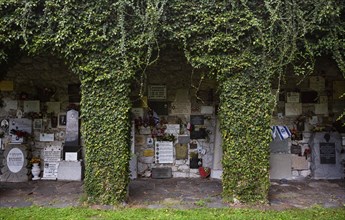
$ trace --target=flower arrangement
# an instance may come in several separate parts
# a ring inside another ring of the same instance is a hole
[[[36,157],[33,157],[30,161],[31,164],[38,163],[40,163],[41,159],[40,161],[40,158]]]
[[[11,134],[15,135],[20,138],[23,137],[28,137],[29,135],[29,133],[25,131],[17,130],[13,129],[10,131],[10,135]]]

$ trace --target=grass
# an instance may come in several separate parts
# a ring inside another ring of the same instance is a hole
[[[114,210],[98,210],[87,208],[51,208],[30,207],[26,208],[0,208],[0,219],[4,219],[8,220],[15,219],[32,219],[36,220],[43,219],[122,219],[192,219],[263,219],[314,219],[312,220],[320,219],[345,220],[345,208],[329,209],[317,207],[306,209],[296,209],[281,211],[269,211],[249,209],[235,209],[231,208],[217,209],[202,208],[186,210],[166,209],[145,209],[125,208]]]

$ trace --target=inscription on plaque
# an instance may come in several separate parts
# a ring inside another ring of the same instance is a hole
[[[24,155],[22,151],[18,148],[15,148],[11,149],[7,156],[7,165],[9,170],[13,173],[17,173],[23,168],[24,162]]]
[[[335,143],[320,143],[320,163],[323,164],[335,164],[336,162],[336,158]]]
[[[155,162],[158,163],[173,163],[173,142],[163,141],[157,141],[155,144]]]

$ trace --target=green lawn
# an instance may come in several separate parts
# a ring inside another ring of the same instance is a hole
[[[64,219],[196,219],[200,220],[209,219],[272,219],[281,219],[333,219],[345,220],[345,208],[340,208],[334,209],[330,208],[326,209],[317,207],[309,209],[299,209],[280,211],[264,211],[249,209],[235,209],[231,208],[217,209],[202,208],[198,209],[183,210],[169,209],[146,209],[124,208],[116,210],[97,210],[86,208],[49,208],[31,207],[27,208],[0,208],[0,219]]]

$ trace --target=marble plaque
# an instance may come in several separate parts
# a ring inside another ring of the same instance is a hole
[[[58,174],[58,170],[59,162],[45,162],[44,165],[43,178],[41,179],[45,180],[43,179],[53,180],[57,179]]]
[[[158,141],[156,142],[155,143],[155,162],[158,163],[173,163],[173,142],[165,141]]]
[[[23,168],[24,164],[24,155],[22,151],[18,148],[12,148],[9,152],[6,158],[7,162],[8,169],[13,173],[17,173]]]
[[[67,113],[66,131],[65,140],[65,146],[79,146],[79,115],[78,111],[74,110],[69,110]]]
[[[44,156],[44,161],[47,162],[56,162],[61,160],[61,146],[50,146],[52,145],[45,147],[43,152]]]

